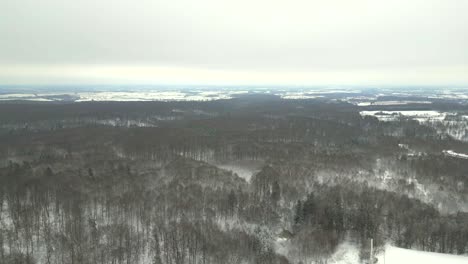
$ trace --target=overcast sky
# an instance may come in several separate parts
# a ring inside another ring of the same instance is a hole
[[[462,0],[217,0],[0,0],[0,84],[145,83],[274,84],[289,84],[312,85],[320,84],[367,85],[468,85],[468,0]]]

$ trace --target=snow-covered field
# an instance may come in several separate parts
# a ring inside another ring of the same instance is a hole
[[[448,156],[449,156],[457,158],[468,159],[468,154],[458,153],[452,150],[444,150],[443,153],[447,155]]]
[[[415,104],[432,104],[435,99],[463,101],[468,100],[468,90],[458,89],[444,89],[428,92],[428,90],[407,90],[403,88],[398,91],[385,89],[374,90],[358,89],[351,87],[190,87],[149,87],[135,86],[126,88],[118,87],[89,87],[52,88],[41,89],[29,88],[15,88],[7,87],[0,91],[0,100],[63,101],[157,101],[199,101],[225,99],[232,98],[239,94],[256,93],[275,95],[285,99],[337,98],[358,106],[385,106]]]
[[[66,97],[78,102],[87,101],[204,101],[224,99],[230,99],[237,95],[248,93],[248,91],[244,91],[236,90],[232,91],[228,90],[217,90],[211,91],[207,90],[199,91],[193,91],[189,92],[185,91],[174,90],[172,91],[130,91],[126,92],[118,91],[99,91],[83,92],[56,94],[58,93],[42,93],[34,94],[28,93],[0,94],[0,101],[5,100],[17,100],[40,101],[60,101]]]
[[[285,99],[307,99],[322,98],[327,95],[331,95],[335,93],[357,93],[361,91],[357,90],[332,90],[324,88],[325,89],[310,89],[302,91],[280,90],[273,91],[261,89],[247,90],[215,89],[217,90],[193,90],[189,89],[167,90],[111,91],[95,91],[65,92],[61,94],[53,93],[22,93],[0,94],[0,100],[25,100],[36,101],[40,100],[57,101],[63,100],[64,96],[73,97],[72,101],[201,101],[225,99],[230,99],[241,94],[246,94],[250,92],[257,93],[273,94]]]
[[[373,264],[468,264],[468,256],[454,255],[420,251],[417,250],[405,249],[387,245],[386,247],[375,255],[377,261]],[[338,246],[336,251],[327,262],[331,264],[358,264],[362,263],[359,259],[359,249],[353,243],[345,242]]]
[[[443,99],[468,99],[468,94],[465,89],[465,91],[444,91],[441,93],[436,95],[430,96],[428,96],[428,98]]]
[[[53,100],[37,96],[33,94],[0,94],[0,101],[17,100],[37,101],[42,101],[46,102],[47,101],[53,101]]]
[[[348,242],[344,242],[339,245],[335,252],[331,257],[327,263],[334,264],[359,264],[361,263],[359,257],[359,250],[357,246],[353,244]]]
[[[206,91],[191,93],[180,91],[164,91],[160,92],[155,91],[151,92],[100,92],[80,93],[79,95],[80,99],[76,101],[203,101],[225,99],[229,99],[233,97],[233,95],[247,93],[243,91]]]
[[[404,101],[363,101],[355,103],[356,105],[361,106],[371,106],[371,105],[375,106],[379,106],[398,105],[417,104],[430,104],[433,102],[429,101],[408,101],[402,100]]]
[[[215,163],[214,165],[222,169],[226,170],[231,171],[239,176],[249,182],[252,176],[256,173],[260,171],[263,165],[263,162],[249,161],[231,161],[233,162],[225,163]]]
[[[421,124],[435,128],[438,133],[448,135],[455,139],[463,141],[468,141],[468,124],[466,115],[455,112],[442,112],[433,110],[413,111],[391,111],[375,110],[373,111],[360,111],[360,115],[363,117],[368,116],[376,117],[378,120],[387,122],[400,120],[403,117],[417,121]]]
[[[374,116],[382,121],[392,121],[396,120],[400,117],[408,117],[421,122],[437,120],[439,121],[444,120],[446,116],[450,114],[450,113],[434,111],[435,110],[430,110],[426,111],[360,111],[360,116]]]
[[[284,94],[279,95],[284,99],[311,99],[322,98],[325,96],[319,95],[315,95],[304,93],[288,93]]]
[[[427,252],[399,248],[391,246],[386,246],[385,251],[378,255],[378,263],[391,264],[468,264],[468,256],[464,256],[456,255]]]
[[[306,89],[308,90],[298,91],[290,91],[284,90],[276,91],[272,94],[274,94],[284,99],[310,99],[323,98],[328,95],[337,94],[341,94],[358,93],[362,92],[360,90],[350,89],[344,89],[340,90],[332,89],[334,90],[326,89]]]

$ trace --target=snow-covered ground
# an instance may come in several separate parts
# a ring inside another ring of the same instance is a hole
[[[391,246],[387,246],[383,252],[377,256],[378,262],[376,263],[393,264],[468,264],[468,256],[463,256],[457,255],[428,252],[407,249],[399,248]]]
[[[297,91],[279,90],[274,92],[274,94],[284,99],[310,99],[323,98],[330,95],[335,94],[347,94],[358,93],[362,92],[360,90],[350,89],[338,89],[340,90],[335,89],[329,90],[331,89],[304,89],[306,90]]]
[[[24,93],[0,94],[0,100],[17,100],[40,101],[61,101],[65,97],[77,102],[88,101],[204,101],[224,99],[230,99],[237,95],[248,93],[248,91],[234,90],[215,90],[211,91],[207,90],[197,91],[190,91],[172,90],[170,91],[130,91],[126,92],[118,91],[95,91],[70,93],[64,92],[63,94],[51,93],[39,93],[35,94],[29,93]]]
[[[399,118],[403,117],[418,121],[419,123],[433,128],[440,134],[448,135],[455,139],[463,141],[468,141],[468,119],[465,115],[455,112],[442,112],[431,110],[424,111],[360,111],[360,116],[373,116],[382,121],[386,122],[399,120]]]
[[[374,264],[468,264],[468,256],[464,256],[420,251],[417,250],[405,249],[387,245],[384,249],[379,251],[375,256],[377,260]],[[340,244],[335,252],[328,261],[329,264],[357,264],[364,263],[359,260],[359,248],[354,244],[349,242],[345,242]]]
[[[457,158],[468,159],[468,154],[458,153],[452,150],[444,150],[443,153],[448,156],[455,157]]]
[[[434,120],[444,120],[447,115],[452,113],[441,112],[430,110],[425,111],[360,111],[360,116],[374,116],[382,121],[393,121],[398,119],[399,116],[408,117],[418,121],[423,122]]]
[[[452,89],[441,90],[437,93],[433,92],[430,93],[426,90],[401,90],[397,92],[386,89],[368,91],[349,87],[268,87],[201,87],[144,87],[137,86],[125,88],[121,87],[105,87],[80,87],[57,90],[56,88],[48,90],[43,88],[39,89],[31,88],[20,89],[10,88],[3,88],[6,90],[0,92],[0,101],[5,100],[39,100],[62,101],[62,100],[73,101],[185,101],[191,100],[198,101],[224,99],[229,99],[239,94],[254,93],[258,93],[275,95],[285,99],[292,99],[337,98],[359,106],[382,106],[416,104],[432,104],[434,99],[455,100],[459,102],[468,100],[468,90]],[[391,98],[383,98],[386,96],[391,96]],[[349,95],[344,98],[345,94]]]
[[[459,91],[444,91],[441,93],[436,95],[430,96],[428,96],[428,98],[443,99],[468,99],[468,95],[466,91],[463,92]]]
[[[248,183],[249,182],[252,176],[256,173],[260,171],[262,166],[263,166],[263,162],[255,161],[230,161],[232,162],[224,163],[215,163],[214,165],[222,169],[229,171],[231,171],[236,174],[240,177],[245,179]]]
[[[18,98],[23,98],[33,97],[37,96],[34,94],[24,93],[26,94],[17,93],[14,93],[10,94],[0,94],[0,100],[10,100]]]
[[[348,242],[342,242],[338,247],[335,252],[328,261],[327,263],[334,264],[359,264],[361,263],[359,257],[359,250],[355,244]]]
[[[417,104],[430,104],[433,102],[429,101],[409,101],[403,100],[401,101],[367,101],[355,102],[354,104],[358,105],[359,106],[372,106],[370,105],[377,106],[398,105]]]
[[[286,99],[311,99],[322,98],[325,96],[319,95],[315,95],[304,93],[288,93],[284,94],[280,94],[281,98]]]
[[[204,91],[192,93],[181,91],[151,91],[147,92],[98,92],[80,93],[79,96],[81,98],[76,101],[203,101],[225,99],[229,99],[233,97],[233,95],[247,93],[243,91]]]

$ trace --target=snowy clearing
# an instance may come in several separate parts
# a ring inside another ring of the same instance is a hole
[[[468,256],[454,255],[421,251],[409,249],[405,249],[387,245],[384,250],[377,254],[375,264],[452,264],[464,264],[468,263]],[[362,263],[359,258],[359,248],[354,244],[349,242],[345,242],[340,244],[334,254],[329,258],[327,263],[336,264],[357,264]]]
[[[374,101],[370,102],[360,102],[355,105],[362,106],[372,106],[370,105],[379,106],[398,105],[417,104],[430,104],[433,102],[429,101]]]
[[[214,165],[222,169],[229,171],[231,171],[236,174],[240,177],[245,179],[248,183],[249,182],[252,176],[256,173],[260,171],[262,166],[263,166],[263,162],[249,161],[231,161],[233,162],[225,163],[215,163]]]
[[[325,97],[322,95],[318,95],[314,93],[304,92],[288,92],[284,93],[280,93],[278,94],[281,98],[286,99],[309,99],[321,98]]]
[[[199,93],[192,94],[184,92],[178,91],[171,91],[157,92],[152,91],[148,92],[100,92],[80,93],[79,95],[80,99],[76,101],[204,101],[222,99],[228,99],[232,98],[231,94],[230,92],[216,91],[207,91]]]
[[[451,113],[440,112],[432,110],[428,110],[426,111],[360,111],[360,115],[364,117],[365,116],[374,116],[382,121],[392,121],[397,120],[400,116],[412,118],[421,122],[437,120],[440,121],[444,120],[446,116]]]
[[[458,153],[452,150],[444,150],[443,152],[445,155],[457,158],[468,159],[468,154]]]
[[[447,254],[428,252],[407,249],[399,248],[391,246],[387,246],[384,253],[380,254],[377,258],[379,259],[377,263],[394,264],[454,264],[464,264],[468,263],[468,256],[464,256]]]
[[[227,90],[205,91],[198,91],[188,92],[175,90],[173,91],[141,91],[137,92],[105,91],[95,91],[85,92],[67,93],[59,94],[55,93],[25,94],[18,93],[6,94],[0,94],[0,100],[17,100],[40,101],[52,101],[51,96],[55,100],[61,101],[63,96],[72,96],[74,101],[80,102],[87,101],[204,101],[226,99],[230,99],[237,95],[249,93],[246,91],[231,91]]]
[[[333,264],[357,264],[361,263],[359,257],[359,249],[355,244],[348,242],[344,242],[339,245],[335,252],[331,257],[328,262],[328,263]]]

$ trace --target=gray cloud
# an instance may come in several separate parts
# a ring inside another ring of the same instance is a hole
[[[79,0],[2,0],[0,4],[0,63],[4,69],[11,65],[46,67],[56,67],[60,65],[87,65],[150,66],[231,71],[230,76],[240,71],[261,72],[266,79],[269,74],[289,74],[293,72],[328,72],[331,79],[334,72],[359,72],[364,79],[364,72],[377,71],[382,76],[378,82],[391,83],[390,78],[401,72],[414,71],[414,76],[406,79],[413,82],[423,82],[427,67],[432,75],[443,71],[440,81],[455,83],[467,83],[467,77],[459,75],[459,68],[468,68],[468,0],[414,0],[410,1],[356,0],[303,1],[299,0],[244,0],[230,1],[208,0]],[[31,72],[13,72],[10,76],[30,77],[34,82]],[[0,73],[0,81],[13,82],[14,78]],[[105,80],[114,78],[110,74],[99,78]],[[54,74],[49,71],[47,78],[53,80]],[[457,74],[448,74],[455,67]],[[348,77],[351,83],[357,79]],[[87,77],[81,75],[73,79]]]

